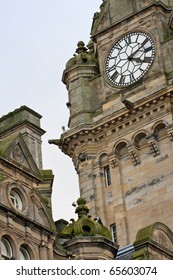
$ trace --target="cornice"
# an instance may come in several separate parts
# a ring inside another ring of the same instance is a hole
[[[48,236],[53,234],[54,232],[53,230],[44,226],[33,220],[32,220],[26,216],[23,215],[13,210],[5,205],[4,205],[0,203],[0,210],[4,211],[3,212],[3,213],[7,213],[7,215],[12,215],[10,216],[14,219],[18,219],[22,221],[24,225],[28,225],[32,228],[33,228],[43,231],[44,229],[44,231]]]
[[[109,137],[112,133],[119,132],[123,129],[124,131],[127,129],[132,129],[133,125],[138,126],[135,124],[141,125],[141,121],[146,121],[146,118],[152,115],[157,113],[158,117],[163,115],[167,113],[168,108],[167,108],[165,103],[173,96],[173,86],[168,90],[164,89],[154,94],[136,102],[132,110],[127,110],[127,108],[124,108],[117,112],[115,112],[111,115],[105,117],[90,124],[83,124],[72,129],[68,131],[61,135],[60,141],[58,145],[61,150],[66,154],[70,154],[69,153],[68,149],[72,150],[76,148],[77,146],[84,145],[88,143],[93,144],[98,144],[107,137]]]

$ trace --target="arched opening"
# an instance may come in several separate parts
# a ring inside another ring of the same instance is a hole
[[[20,248],[20,260],[30,260],[31,259],[28,247],[27,245],[21,245]]]
[[[13,251],[11,243],[8,237],[7,236],[3,236],[1,239],[1,255],[2,259],[7,260],[11,259],[13,256]]]
[[[147,142],[146,133],[142,132],[138,134],[137,134],[134,139],[134,144],[136,148],[140,149],[146,146],[147,146],[148,143]]]
[[[154,129],[154,135],[156,140],[160,140],[160,139],[165,137],[167,135],[166,126],[164,123],[161,123],[157,125]]]
[[[116,146],[115,151],[115,155],[120,158],[124,157],[124,156],[128,155],[127,143],[124,141],[121,142]]]

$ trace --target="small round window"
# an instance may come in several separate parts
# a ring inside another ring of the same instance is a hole
[[[16,209],[21,210],[22,210],[23,206],[22,200],[20,196],[16,190],[14,189],[12,189],[10,193],[10,198],[13,205]]]

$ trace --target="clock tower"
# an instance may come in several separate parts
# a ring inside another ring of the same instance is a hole
[[[118,242],[121,247],[134,242],[137,233],[140,229],[157,222],[163,223],[173,231],[172,215],[173,211],[173,86],[173,0],[158,1],[150,0],[103,0],[99,12],[94,14],[91,30],[91,40],[87,46],[81,41],[77,44],[76,55],[67,62],[63,75],[63,81],[66,85],[68,92],[68,100],[67,105],[70,110],[69,129],[62,134],[60,140],[56,141],[63,153],[67,154],[72,159],[79,178],[80,195],[86,199],[92,217],[99,217],[104,224],[112,229],[114,240]]]

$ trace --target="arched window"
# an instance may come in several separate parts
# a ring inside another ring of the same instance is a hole
[[[111,184],[111,175],[109,163],[109,159],[107,154],[102,154],[100,157],[100,163],[102,170],[103,175],[104,177],[104,181],[105,187],[109,187]]]
[[[108,165],[104,167],[104,173],[105,183],[105,187],[107,187],[111,185],[111,178],[110,169],[109,165]]]
[[[113,242],[117,243],[118,242],[117,235],[117,228],[115,223],[111,225],[110,228],[112,235]]]
[[[27,248],[27,246],[23,245],[20,247],[20,260],[30,260],[31,259],[30,256],[29,252]]]
[[[12,247],[9,241],[6,237],[2,237],[1,240],[1,255],[4,260],[7,259],[11,259],[12,257],[12,252],[13,254]]]

